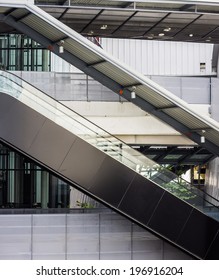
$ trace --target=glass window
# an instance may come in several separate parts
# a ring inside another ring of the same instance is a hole
[[[49,50],[45,49],[41,45],[29,38],[25,35],[21,34],[11,34],[7,35],[0,35],[0,68],[15,71],[19,70],[20,71],[50,71],[50,64],[51,56]]]

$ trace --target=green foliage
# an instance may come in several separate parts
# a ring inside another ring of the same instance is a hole
[[[85,202],[75,201],[77,202],[77,206],[81,207],[82,208],[91,209],[95,207],[91,204]]]
[[[191,200],[196,198],[196,194],[195,194],[188,189],[188,185],[187,184],[185,185],[185,182],[180,182],[170,181],[169,183],[165,184],[165,189],[166,189],[174,195],[183,200]],[[184,184],[185,186],[183,186]]]

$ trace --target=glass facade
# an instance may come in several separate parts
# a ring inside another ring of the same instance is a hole
[[[0,35],[0,65],[2,69],[14,71],[50,71],[50,67],[51,55],[50,51],[42,47],[42,46],[25,35],[21,34],[9,34],[5,35]]]
[[[44,169],[38,166],[27,158],[13,151],[1,144],[0,145],[0,208],[70,208],[70,193],[71,187],[60,179],[50,174]]]

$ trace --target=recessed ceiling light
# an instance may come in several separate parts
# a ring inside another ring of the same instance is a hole
[[[163,33],[159,33],[158,37],[159,36],[161,37],[165,35],[164,33]]]
[[[164,29],[165,32],[169,32],[171,29],[171,27],[168,27]]]
[[[191,33],[190,32],[189,37],[193,37],[193,34]]]
[[[108,26],[107,25],[103,25],[99,28],[103,30],[107,29]]]
[[[90,30],[88,33],[88,35],[93,35],[94,33],[94,31]]]

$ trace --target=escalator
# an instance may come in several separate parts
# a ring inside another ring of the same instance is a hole
[[[217,249],[219,244],[219,214],[218,201],[212,202],[211,198],[193,187],[187,182],[180,179],[174,174],[166,170],[159,165],[128,146],[124,143],[71,110],[11,73],[0,71],[0,141],[15,149],[24,155],[30,158],[70,184],[74,184],[77,188],[133,221],[199,259],[219,259],[219,253]],[[154,182],[150,178],[160,178]],[[156,173],[160,176],[150,176]]]

